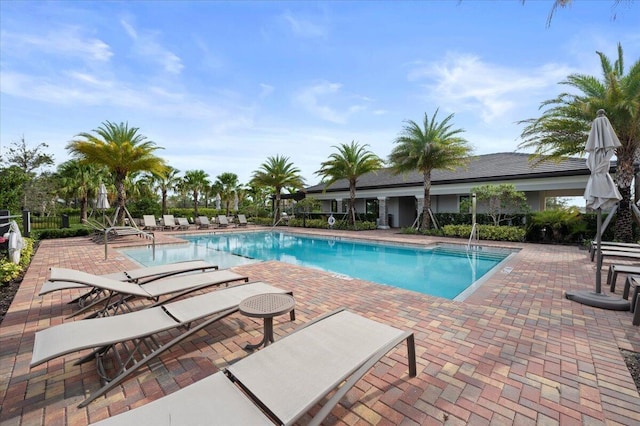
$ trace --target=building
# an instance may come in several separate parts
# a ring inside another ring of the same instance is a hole
[[[560,162],[550,161],[534,165],[530,161],[530,154],[520,153],[496,153],[472,157],[467,167],[461,167],[454,171],[434,170],[431,177],[431,208],[433,213],[446,213],[459,212],[461,201],[470,196],[471,187],[489,184],[513,184],[517,190],[525,193],[529,205],[532,211],[544,210],[546,199],[550,197],[575,197],[583,195],[590,173],[584,158],[568,158]],[[382,169],[375,173],[369,173],[358,178],[356,193],[356,210],[361,213],[371,213],[378,212],[378,223],[380,228],[413,226],[418,213],[422,211],[424,203],[423,175],[417,171],[404,175],[395,175],[388,169]],[[306,196],[314,198],[321,202],[323,212],[346,212],[349,200],[349,190],[348,181],[343,179],[326,188],[324,184],[319,184],[306,189]]]

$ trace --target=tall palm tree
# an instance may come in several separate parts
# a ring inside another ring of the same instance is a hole
[[[125,181],[130,174],[138,171],[161,172],[165,165],[164,160],[154,155],[155,150],[162,149],[139,133],[139,128],[129,127],[128,123],[114,123],[106,121],[91,133],[79,133],[67,146],[67,150],[71,153],[82,158],[87,162],[105,166],[113,176],[117,194],[117,203],[119,210],[117,222],[123,224],[126,204]]]
[[[185,175],[183,179],[183,183],[186,189],[192,192],[193,199],[194,205],[194,217],[198,217],[198,199],[200,194],[205,191],[208,186],[210,186],[210,182],[208,180],[209,175],[202,170],[190,170],[185,172]]]
[[[321,163],[321,168],[314,173],[321,177],[326,189],[340,179],[347,179],[349,183],[350,198],[349,205],[349,224],[355,224],[355,210],[356,188],[357,181],[360,176],[367,173],[376,171],[383,167],[383,160],[373,153],[367,150],[368,144],[360,145],[354,141],[349,144],[343,144],[336,146],[337,152],[331,154],[328,160]]]
[[[615,227],[614,238],[620,241],[633,241],[631,201],[631,187],[634,176],[634,164],[640,145],[640,60],[636,61],[625,76],[624,70],[622,45],[618,44],[618,57],[614,63],[601,52],[596,52],[600,58],[602,78],[580,74],[572,74],[560,83],[573,89],[571,93],[566,92],[542,103],[542,107],[548,107],[539,118],[524,120],[520,123],[526,124],[521,136],[523,140],[520,148],[535,148],[534,161],[541,161],[558,159],[570,155],[583,154],[590,127],[599,109],[604,109],[622,145],[616,149],[617,163],[616,181],[623,198],[619,205]]]
[[[82,162],[77,159],[72,159],[60,164],[57,168],[57,173],[60,178],[60,190],[65,194],[78,200],[80,207],[80,215],[82,221],[86,221],[88,217],[88,201],[96,195],[104,174],[99,166]]]
[[[168,214],[167,203],[168,192],[175,189],[177,184],[182,180],[179,176],[180,171],[172,166],[167,166],[162,172],[149,175],[149,182],[156,191],[160,191],[161,197],[161,204],[162,214]]]
[[[301,190],[304,186],[304,180],[300,174],[300,170],[293,165],[286,156],[277,155],[274,157],[268,157],[265,163],[260,166],[259,169],[253,172],[250,184],[257,186],[263,186],[273,188],[275,200],[274,209],[274,218],[273,223],[276,224],[280,219],[280,202],[282,189],[286,187],[292,187]]]
[[[226,211],[226,215],[228,216],[230,212],[230,206],[231,204],[239,194],[240,186],[238,178],[236,174],[230,172],[226,172],[217,176],[214,185],[220,195],[221,199],[225,205]]]
[[[388,159],[392,169],[396,174],[409,172],[417,170],[423,174],[424,196],[424,204],[422,214],[421,229],[430,229],[430,208],[431,172],[438,169],[453,170],[466,164],[472,152],[472,148],[465,139],[459,136],[465,130],[458,128],[453,128],[452,120],[455,114],[448,115],[441,123],[436,120],[438,108],[430,119],[425,112],[423,126],[408,119],[400,134],[394,141],[395,145]]]

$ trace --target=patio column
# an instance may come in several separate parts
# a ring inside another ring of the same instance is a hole
[[[378,229],[389,229],[387,207],[386,203],[387,197],[377,197],[378,203],[379,212],[378,221]]]

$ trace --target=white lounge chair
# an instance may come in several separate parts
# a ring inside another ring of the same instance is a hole
[[[162,229],[162,226],[159,226],[154,215],[143,215],[143,225],[144,225],[143,229],[146,230],[158,230]]]
[[[209,220],[208,217],[204,216],[200,216],[195,219],[198,229],[207,229],[211,227],[212,225]]]
[[[104,295],[90,300],[90,303],[86,303],[70,316],[76,316],[95,308],[101,308],[91,316],[109,316],[125,311],[130,311],[134,308],[127,302],[134,298],[144,298],[156,301],[162,296],[172,295],[184,295],[207,287],[230,283],[236,281],[248,281],[248,277],[228,270],[218,270],[196,274],[176,275],[141,284],[120,281],[75,270],[60,268],[51,268],[50,281],[63,281],[74,282],[89,285],[103,291]]]
[[[180,217],[175,219],[178,226],[178,229],[182,230],[186,230],[190,229],[192,225],[189,223],[188,219],[187,219],[183,217]]]
[[[229,222],[226,216],[227,215],[219,215],[217,216],[218,226],[221,227],[227,227],[229,226]]]
[[[121,315],[68,322],[36,332],[30,367],[34,367],[57,357],[87,349],[95,350],[77,361],[76,366],[95,359],[98,373],[108,383],[79,405],[84,406],[116,386],[132,373],[148,363],[168,349],[213,323],[237,311],[239,303],[247,297],[265,293],[291,293],[262,282],[254,282],[207,293],[168,303],[160,303],[146,309]],[[179,328],[184,329],[178,336],[165,343],[161,343],[163,331]],[[112,363],[119,366],[115,373],[108,375],[105,366]],[[193,321],[208,318],[196,326],[192,326]],[[296,317],[292,310],[290,316],[293,321]]]
[[[102,275],[101,277],[127,282],[131,282],[139,284],[145,284],[160,279],[175,275],[209,271],[218,269],[218,265],[213,265],[202,260],[194,260],[132,269],[125,271]],[[40,296],[52,292],[66,289],[85,288],[90,289],[90,291],[70,301],[69,304],[78,303],[80,307],[88,303],[87,301],[97,299],[102,291],[98,288],[92,286],[91,283],[83,282],[73,269],[59,269],[54,281],[49,280],[44,282],[39,293]],[[70,275],[65,275],[67,271]]]
[[[175,230],[179,228],[179,227],[176,223],[175,219],[173,215],[163,215],[163,229],[166,230]]]
[[[350,389],[388,352],[405,339],[407,343],[409,376],[414,378],[417,374],[413,333],[400,330],[346,311],[337,311],[307,324],[264,349],[241,360],[226,369],[155,401],[98,423],[103,426],[141,424],[167,425],[172,424],[196,425],[200,424],[241,425],[290,425],[295,423],[319,402],[322,407],[308,423],[306,418],[304,424],[319,425]]]
[[[248,224],[246,217],[244,214],[238,214],[238,221],[237,226],[240,227],[246,227]]]

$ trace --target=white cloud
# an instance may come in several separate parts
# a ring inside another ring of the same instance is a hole
[[[261,83],[260,82],[261,91],[259,95],[259,98],[263,99],[269,96],[274,92],[275,88],[272,86],[267,84]]]
[[[282,17],[286,22],[293,33],[297,36],[305,38],[323,38],[327,36],[328,32],[327,28],[308,19],[293,15],[289,10],[282,15]]]
[[[449,54],[442,62],[415,66],[408,74],[409,81],[421,83],[426,88],[428,97],[437,100],[440,105],[448,110],[461,111],[470,110],[481,116],[483,121],[489,123],[506,116],[512,111],[518,108],[520,103],[533,97],[536,93],[540,93],[556,87],[558,82],[562,80],[573,71],[563,65],[550,64],[535,68],[517,69],[484,62],[475,55],[457,55]]]
[[[341,93],[342,84],[325,81],[321,81],[313,85],[306,87],[300,90],[293,96],[294,104],[302,108],[317,118],[337,124],[345,124],[351,116],[367,109],[367,104],[371,101],[367,98],[362,96],[346,94]]]
[[[42,35],[38,35],[26,33],[21,34],[2,31],[0,38],[0,43],[3,53],[9,52],[13,54],[23,55],[32,51],[40,55],[58,55],[102,62],[109,61],[113,54],[109,45],[99,39],[84,36],[79,28],[72,26],[67,26],[55,29],[51,29],[48,33]]]
[[[159,63],[162,68],[167,72],[171,74],[180,74],[184,67],[180,58],[175,54],[156,41],[158,34],[148,31],[138,32],[130,23],[123,19],[120,23],[134,43],[134,52],[140,57],[146,58],[148,61]]]

